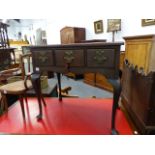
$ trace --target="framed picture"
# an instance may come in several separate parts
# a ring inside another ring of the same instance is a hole
[[[102,33],[103,31],[103,21],[101,20],[96,21],[94,23],[94,27],[95,33]]]
[[[141,22],[142,22],[142,26],[144,26],[155,25],[155,19],[142,19]]]
[[[108,19],[107,22],[107,32],[120,31],[121,29],[121,19]]]

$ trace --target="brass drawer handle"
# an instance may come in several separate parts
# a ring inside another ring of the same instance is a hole
[[[99,64],[100,64],[104,63],[107,59],[108,58],[104,56],[104,52],[105,53],[102,49],[102,51],[96,51],[95,53],[94,60]]]
[[[39,53],[39,57],[38,58],[40,62],[41,60],[41,63],[45,63],[48,59],[48,56],[44,53]]]
[[[76,58],[73,56],[73,51],[66,51],[64,55],[64,59],[68,65],[70,63]]]

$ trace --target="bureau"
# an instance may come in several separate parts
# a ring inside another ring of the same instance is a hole
[[[58,83],[58,88],[61,90],[61,81],[60,74],[63,73],[73,72],[74,73],[80,73],[92,72],[96,73],[98,72],[105,75],[108,78],[114,89],[113,105],[112,110],[112,126],[111,126],[113,135],[114,134],[118,133],[115,129],[115,116],[116,110],[118,106],[118,101],[120,94],[121,88],[119,78],[119,64],[120,46],[123,45],[123,42],[114,42],[116,43],[110,42],[99,42],[97,43],[79,43],[69,44],[59,45],[37,46],[30,46],[30,50],[32,53],[33,67],[35,74],[40,73],[44,71],[52,71],[57,73]],[[59,100],[62,100],[61,92],[62,91],[59,91]],[[42,115],[41,111],[41,106],[39,106],[40,108],[40,115]]]

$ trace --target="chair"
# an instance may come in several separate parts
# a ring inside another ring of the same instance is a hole
[[[6,77],[10,75],[13,75],[13,71],[16,71],[20,69],[22,70],[22,75],[20,80],[13,82],[5,84],[1,86],[0,85],[1,101],[1,107],[5,109],[4,110],[8,111],[8,108],[6,98],[6,94],[14,95],[18,95],[21,107],[22,113],[24,120],[25,120],[24,102],[24,98],[27,103],[26,91],[29,89],[33,89],[31,88],[35,85],[34,83],[38,82],[40,79],[40,75],[38,74],[34,74],[30,72],[31,68],[30,59],[31,61],[31,54],[25,54],[20,56],[20,64],[18,69],[7,70],[0,72],[0,77]],[[43,97],[41,93],[41,91],[39,91],[34,88],[36,92],[38,99],[39,106],[40,112],[38,116],[37,115],[38,119],[40,119],[42,118],[42,114],[41,101],[42,101],[45,107],[46,104]],[[14,76],[7,78],[7,81],[14,78]],[[26,67],[25,63],[27,59],[27,70],[26,72]]]

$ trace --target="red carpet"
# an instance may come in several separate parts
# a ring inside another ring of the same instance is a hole
[[[22,115],[19,103],[14,104],[7,113],[0,117],[0,133],[9,134],[43,134],[74,135],[107,135],[111,133],[110,129],[111,123],[111,117],[112,99],[96,99],[64,98],[62,102],[59,102],[57,98],[46,98],[47,107],[43,107],[43,118],[41,121],[37,121],[36,116],[38,113],[38,106],[37,102],[35,98],[29,98],[28,104],[24,103],[25,107],[26,119],[25,124],[22,118]],[[133,133],[122,111],[118,109],[116,120],[116,128],[120,134],[124,134],[128,135]]]

